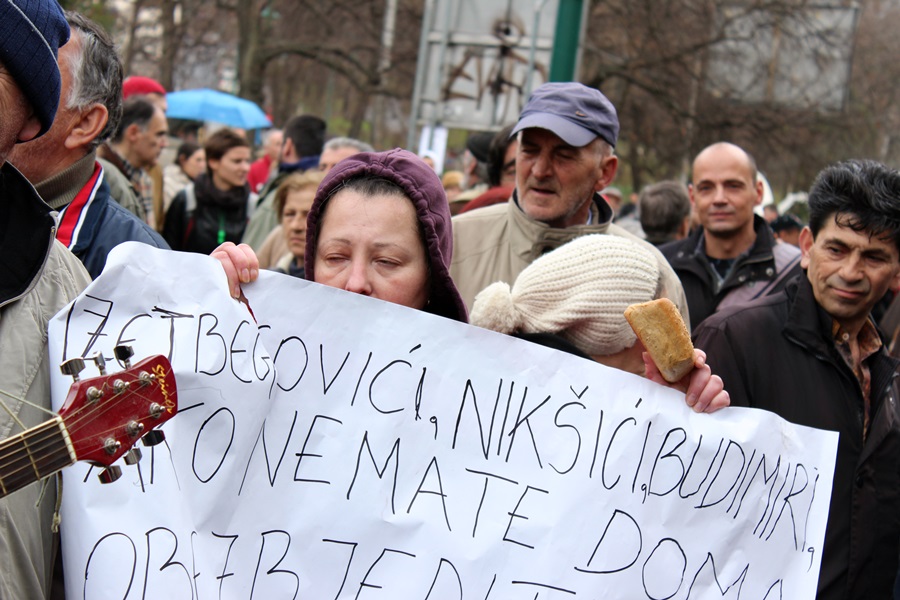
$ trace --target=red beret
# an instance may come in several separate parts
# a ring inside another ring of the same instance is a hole
[[[127,99],[133,95],[158,94],[165,95],[167,90],[158,82],[152,78],[140,76],[130,76],[123,81],[123,99]]]

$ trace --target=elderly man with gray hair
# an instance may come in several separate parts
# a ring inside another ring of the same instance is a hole
[[[160,235],[145,222],[116,202],[108,182],[109,173],[115,168],[105,169],[97,160],[96,149],[117,127],[122,110],[122,65],[111,37],[96,23],[78,13],[66,12],[66,18],[71,30],[70,40],[59,50],[58,65],[67,76],[62,79],[61,100],[54,123],[45,135],[31,142],[16,144],[7,159],[29,179],[45,202],[60,213],[57,238],[79,258],[95,279],[103,269],[109,252],[123,241],[137,241],[165,249],[170,248]]]
[[[543,84],[534,91],[524,107],[511,135],[518,135],[516,159],[516,188],[508,202],[461,214],[453,218],[454,247],[451,274],[464,300],[470,307],[477,293],[497,280],[512,284],[522,270],[540,256],[580,236],[596,233],[639,239],[612,222],[614,213],[599,193],[611,183],[617,171],[618,160],[614,153],[620,124],[614,106],[600,91],[576,82]],[[662,276],[661,295],[673,300],[687,321],[687,304],[681,284],[661,253],[643,240],[639,240],[656,257]]]
[[[47,324],[54,314],[71,301],[91,280],[79,260],[55,240],[56,216],[19,172],[5,160],[16,143],[29,141],[47,132],[54,121],[60,97],[61,80],[57,62],[57,49],[68,41],[69,27],[56,0],[0,0],[0,142],[0,208],[4,227],[0,236],[0,255],[8,258],[0,263],[0,376],[3,392],[0,397],[6,410],[0,410],[0,440],[47,420],[50,403],[50,383],[47,344]],[[49,593],[56,539],[54,513],[57,496],[56,485],[36,482],[0,499],[0,599],[45,599]]]
[[[374,148],[370,144],[354,138],[344,137],[337,137],[327,141],[320,156],[318,170],[326,174],[338,163],[342,160],[349,157],[362,152],[373,152]]]

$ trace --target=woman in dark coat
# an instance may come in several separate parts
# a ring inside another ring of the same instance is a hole
[[[173,249],[208,254],[225,241],[239,243],[248,220],[251,194],[247,180],[250,163],[250,145],[244,137],[229,129],[220,129],[210,136],[204,146],[208,170],[199,176],[194,184],[188,186],[175,197],[166,215],[163,236]]]

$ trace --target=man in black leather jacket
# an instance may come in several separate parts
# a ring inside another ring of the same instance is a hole
[[[897,369],[898,361],[887,354],[869,312],[888,289],[900,283],[900,173],[872,161],[849,161],[828,167],[819,174],[809,194],[810,225],[801,232],[802,267],[807,272],[790,281],[782,292],[725,309],[708,318],[695,332],[695,343],[706,351],[712,371],[721,376],[734,404],[770,410],[795,423],[840,432],[837,459],[817,593],[818,600],[890,598],[900,548],[900,422]]]

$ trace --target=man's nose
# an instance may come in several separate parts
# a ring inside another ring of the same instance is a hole
[[[719,185],[715,187],[713,200],[717,203],[722,203],[726,201],[725,186]]]
[[[840,275],[843,280],[849,282],[856,282],[860,280],[864,277],[862,266],[862,258],[851,253],[842,263],[839,272]]]
[[[546,178],[551,175],[552,171],[550,157],[542,151],[535,159],[531,169],[534,176],[540,179]]]

